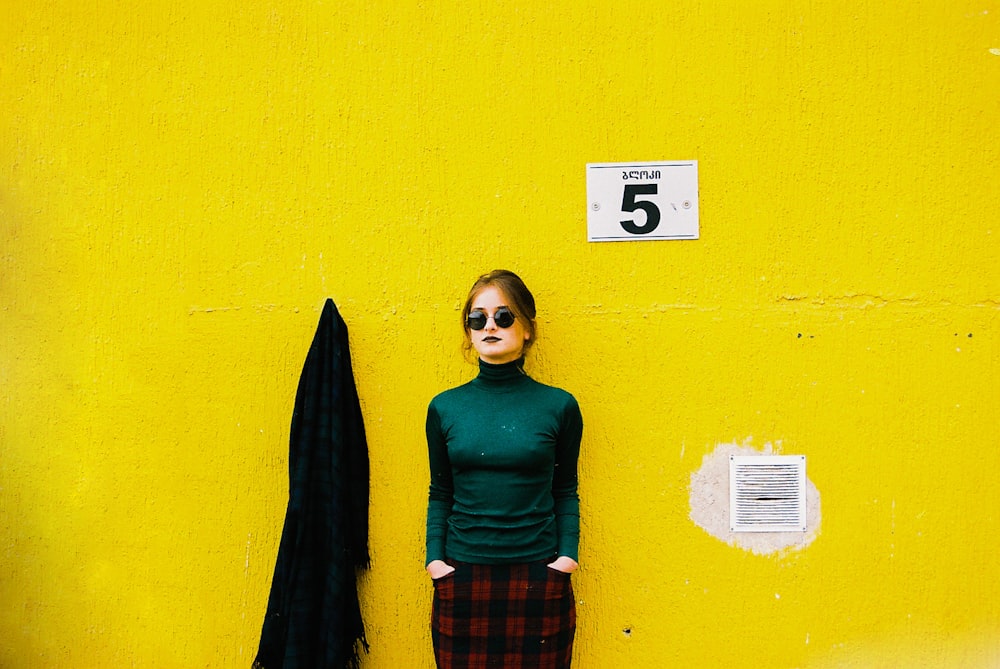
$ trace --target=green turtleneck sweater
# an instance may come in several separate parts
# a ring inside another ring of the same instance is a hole
[[[426,541],[426,561],[449,558],[470,563],[493,564],[537,561],[563,555],[578,560],[579,502],[577,491],[577,463],[582,432],[582,418],[576,399],[565,391],[536,382],[523,372],[523,359],[509,364],[495,365],[480,361],[480,374],[472,381],[437,395],[429,405],[426,426],[429,453],[430,479]]]

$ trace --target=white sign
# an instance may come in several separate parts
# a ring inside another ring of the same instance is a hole
[[[587,163],[588,241],[699,239],[699,233],[697,161],[661,161],[625,163]]]

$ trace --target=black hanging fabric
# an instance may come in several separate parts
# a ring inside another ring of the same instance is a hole
[[[299,381],[291,422],[289,460],[289,499],[254,669],[360,669],[360,649],[368,650],[358,599],[356,570],[369,567],[368,534],[369,466],[366,437],[351,364],[347,328],[332,300],[327,299]]]

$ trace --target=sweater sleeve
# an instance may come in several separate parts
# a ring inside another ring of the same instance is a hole
[[[571,397],[564,410],[556,446],[556,456],[552,489],[558,539],[558,555],[564,555],[578,561],[579,526],[580,520],[577,467],[583,428],[583,421],[579,406],[575,399]]]
[[[430,473],[426,527],[426,559],[425,566],[434,560],[445,559],[446,550],[447,522],[452,510],[454,492],[451,467],[447,451],[447,444],[440,425],[440,418],[432,402],[428,409],[426,428]]]

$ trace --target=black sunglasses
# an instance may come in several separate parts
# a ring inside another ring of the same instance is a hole
[[[515,320],[515,314],[506,307],[499,307],[492,317],[497,327],[504,329],[511,327]],[[467,327],[471,330],[478,331],[485,328],[489,318],[486,313],[479,311],[473,311],[468,316],[466,322]]]

